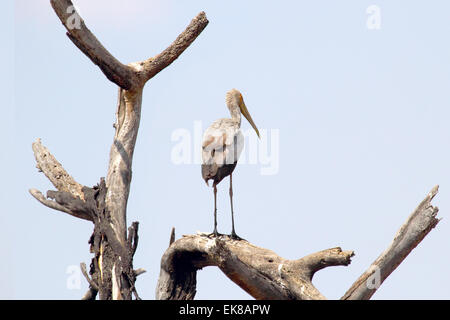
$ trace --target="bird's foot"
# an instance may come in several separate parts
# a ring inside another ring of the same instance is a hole
[[[247,241],[246,239],[240,237],[236,234],[234,230],[233,230],[229,237],[234,240],[238,240],[238,241],[242,240]]]
[[[216,228],[212,233],[208,234],[207,235],[208,238],[216,238],[222,236],[223,234],[217,232]]]

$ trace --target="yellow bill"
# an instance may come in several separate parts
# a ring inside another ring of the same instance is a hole
[[[259,131],[254,122],[243,100],[241,96],[241,102],[239,105],[241,112],[251,125],[255,131],[258,137],[259,139],[260,137]]]

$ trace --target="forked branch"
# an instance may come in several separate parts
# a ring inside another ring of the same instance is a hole
[[[126,65],[122,63],[113,56],[90,31],[70,0],[51,0],[51,4],[55,12],[67,30],[67,36],[92,62],[98,66],[109,80],[115,83],[120,87],[126,90],[133,90],[144,86],[147,81],[169,65],[182,54],[189,45],[194,41],[207,25],[208,21],[204,12],[200,12],[170,46],[156,56],[140,62],[132,63]]]
[[[175,242],[171,240],[170,245],[161,259],[160,275],[156,295],[157,299],[193,299],[196,292],[196,272],[206,266],[216,266],[229,278],[256,299],[283,299],[320,300],[325,298],[314,286],[311,281],[316,272],[326,267],[333,266],[346,266],[350,264],[353,251],[343,251],[339,248],[334,248],[321,251],[296,260],[288,260],[280,257],[270,250],[257,247],[245,241],[237,241],[224,236],[212,239],[203,234],[185,236]],[[431,191],[415,210],[400,229],[391,245],[348,290],[342,299],[369,299],[388,276],[440,221],[436,217],[439,208],[431,206],[431,201],[438,191],[437,185]],[[374,286],[372,280],[375,273],[379,276],[378,283]]]

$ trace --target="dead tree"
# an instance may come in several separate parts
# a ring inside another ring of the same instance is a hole
[[[344,251],[338,247],[321,251],[296,260],[288,260],[281,257],[272,251],[258,247],[246,241],[236,241],[226,236],[215,238],[211,238],[204,234],[184,236],[176,241],[173,228],[169,247],[161,259],[160,275],[156,291],[156,299],[193,299],[196,292],[196,274],[198,270],[208,266],[216,266],[231,280],[256,299],[274,299],[317,300],[326,298],[314,287],[311,281],[316,272],[326,267],[335,266],[346,266],[350,264],[354,251]],[[409,217],[396,234],[391,244],[354,283],[341,298],[345,300],[356,300],[369,299],[384,281],[435,226],[440,221],[436,217],[439,209],[431,205],[431,201],[438,191],[438,186],[435,186]]]
[[[108,79],[119,86],[118,101],[116,114],[115,133],[110,151],[110,158],[106,179],[102,178],[97,186],[90,188],[82,185],[73,179],[62,166],[41,143],[40,139],[33,143],[33,149],[38,169],[43,172],[58,191],[47,191],[47,198],[37,189],[30,189],[30,193],[39,201],[50,208],[64,212],[76,217],[93,222],[94,231],[89,241],[93,257],[88,275],[84,264],[81,265],[83,273],[89,283],[89,290],[83,298],[94,299],[98,295],[100,299],[131,299],[133,294],[136,298],[140,298],[135,289],[136,276],[144,270],[133,270],[133,258],[138,242],[138,222],[133,222],[127,231],[126,212],[132,174],[132,161],[140,120],[143,88],[146,82],[172,63],[197,37],[207,25],[208,21],[204,12],[199,13],[169,47],[157,55],[146,60],[124,65],[108,52],[87,27],[70,0],[50,0],[52,7],[66,29],[69,38],[92,62],[98,66]]]
[[[51,0],[51,5],[67,30],[67,36],[91,61],[99,67],[108,79],[119,86],[114,137],[110,152],[110,159],[106,179],[101,178],[99,184],[91,188],[76,182],[38,139],[32,145],[38,168],[51,182],[57,190],[49,190],[45,196],[37,189],[30,189],[31,195],[47,207],[70,214],[74,217],[90,221],[94,224],[94,230],[89,242],[93,256],[88,275],[85,264],[81,263],[81,269],[89,284],[89,290],[82,299],[95,299],[98,295],[100,299],[131,299],[133,295],[139,300],[135,287],[136,277],[145,270],[133,268],[133,259],[138,243],[138,222],[133,222],[127,230],[126,212],[132,174],[132,161],[140,120],[143,88],[147,81],[173,62],[197,37],[209,23],[203,11],[199,13],[170,46],[159,54],[146,60],[124,65],[108,52],[89,30],[70,0]],[[326,299],[310,282],[316,272],[326,267],[350,264],[353,251],[343,251],[339,248],[327,249],[296,260],[286,260],[270,250],[255,246],[245,240],[237,241],[224,236],[211,238],[204,234],[185,236],[175,242],[174,230],[171,235],[170,246],[162,257],[160,275],[156,292],[157,299],[193,299],[196,291],[196,274],[199,269],[208,266],[217,266],[234,282],[256,299]],[[398,232],[392,243],[355,282],[341,299],[369,299],[388,276],[420,242],[439,221],[436,217],[438,208],[432,206],[431,201],[438,191],[437,185],[414,211]]]

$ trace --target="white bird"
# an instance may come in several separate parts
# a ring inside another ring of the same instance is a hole
[[[202,143],[202,174],[203,178],[209,187],[208,181],[213,179],[214,203],[214,229],[211,235],[218,236],[217,225],[217,189],[216,185],[222,181],[226,176],[230,175],[230,186],[229,191],[231,208],[232,224],[231,238],[240,240],[235,231],[234,222],[232,180],[232,175],[244,145],[244,138],[240,130],[241,122],[241,113],[247,119],[259,137],[259,131],[256,126],[251,117],[244,102],[242,94],[237,89],[233,89],[226,93],[226,103],[232,118],[224,118],[216,120],[212,125],[205,130]]]

